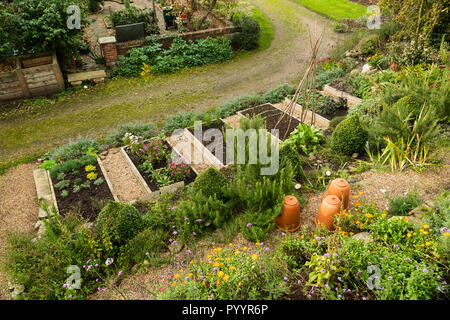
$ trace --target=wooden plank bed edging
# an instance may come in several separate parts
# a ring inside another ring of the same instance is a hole
[[[104,167],[100,158],[97,155],[97,161],[102,172],[104,177],[105,177],[106,182],[112,194],[115,201],[119,202],[119,199],[115,192],[115,191],[112,184],[111,183],[108,175],[107,172]]]
[[[125,147],[122,147],[120,148],[123,156],[130,167],[133,173],[138,180],[142,185],[148,194],[152,194],[152,192],[151,190],[142,176],[132,161],[129,157],[127,153],[124,148]]]

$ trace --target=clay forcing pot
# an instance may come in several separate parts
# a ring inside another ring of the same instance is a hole
[[[333,195],[328,195],[323,199],[321,204],[319,208],[319,211],[315,219],[316,227],[320,224],[324,226],[329,230],[333,230],[333,224],[334,216],[339,213],[341,206],[341,200],[337,196]]]
[[[282,214],[275,219],[275,223],[280,230],[286,231],[286,228],[290,232],[296,231],[300,226],[300,206],[298,201],[295,196],[286,196],[283,207]]]
[[[344,179],[340,178],[331,181],[326,193],[325,192],[325,197],[329,195],[333,195],[337,196],[342,202],[342,191],[344,195],[344,209],[348,209],[349,200],[350,194],[350,186],[348,182]]]

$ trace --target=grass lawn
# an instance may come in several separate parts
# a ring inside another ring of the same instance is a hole
[[[274,26],[273,25],[268,16],[263,13],[259,8],[254,8],[252,11],[254,20],[257,20],[261,27],[261,37],[259,41],[259,47],[256,51],[261,51],[266,49],[269,48],[274,38],[275,34]]]
[[[310,9],[328,17],[336,21],[339,21],[346,18],[359,18],[367,12],[367,8],[365,6],[352,2],[348,0],[292,0]]]

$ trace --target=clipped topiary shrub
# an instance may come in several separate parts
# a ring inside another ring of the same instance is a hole
[[[344,120],[338,124],[331,138],[331,148],[335,151],[341,154],[348,155],[362,151],[369,136],[367,131],[362,128],[359,118],[358,113]]]
[[[215,194],[218,199],[223,199],[223,191],[224,187],[228,185],[229,182],[223,174],[217,170],[213,168],[209,168],[200,174],[196,179],[193,186],[193,192],[200,192],[206,197],[214,196]]]
[[[131,205],[118,202],[111,201],[102,209],[98,217],[98,229],[101,234],[108,234],[111,238],[112,243],[116,245],[121,246],[125,244],[136,235],[143,230],[144,224],[143,219],[136,208]]]

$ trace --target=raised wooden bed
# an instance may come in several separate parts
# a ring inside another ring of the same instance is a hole
[[[49,53],[32,56],[20,57],[15,58],[16,69],[9,71],[0,73],[0,101],[8,101],[25,98],[35,97],[53,94],[61,91],[65,89],[64,80],[55,54],[47,54]]]
[[[78,212],[82,214],[82,216],[90,221],[96,221],[98,215],[100,211],[108,201],[114,200],[117,201],[117,197],[115,197],[111,189],[111,185],[104,169],[100,162],[97,161],[95,173],[97,173],[97,178],[101,178],[105,181],[97,186],[91,180],[90,188],[81,188],[80,192],[74,193],[73,190],[75,179],[80,178],[83,183],[87,181],[86,177],[87,173],[84,167],[77,169],[78,173],[68,172],[63,180],[69,180],[70,182],[69,186],[60,190],[58,190],[55,186],[59,181],[56,176],[53,179],[47,171],[54,199],[56,200],[56,206],[60,214],[64,216],[70,212]],[[69,192],[68,196],[64,198],[61,194],[63,189]]]
[[[359,98],[352,95],[348,93],[334,88],[326,84],[321,92],[321,94],[325,96],[329,96],[339,103],[340,99],[345,99],[347,102],[347,107],[360,103],[363,100]]]
[[[266,128],[270,134],[272,129],[275,129],[275,126],[283,114],[285,115],[277,127],[279,131],[279,137],[278,139],[280,142],[288,138],[291,132],[295,130],[301,122],[299,119],[294,116],[290,116],[283,111],[277,108],[268,102],[267,104],[261,105],[241,111],[239,111],[236,113],[242,116],[247,116],[251,118],[256,115],[260,115],[264,119],[266,120]]]
[[[151,201],[159,199],[161,195],[170,192],[174,191],[179,188],[194,181],[197,176],[197,174],[190,165],[191,170],[189,176],[183,181],[178,182],[164,187],[159,187],[155,181],[139,167],[143,162],[141,163],[139,159],[132,154],[127,152],[128,148],[127,147],[123,147],[120,149],[129,165],[135,175],[142,184],[149,194],[138,200],[147,201]],[[153,169],[157,169],[167,164],[167,162],[162,161],[159,166],[157,166]],[[172,147],[168,144],[167,145],[172,151]]]

